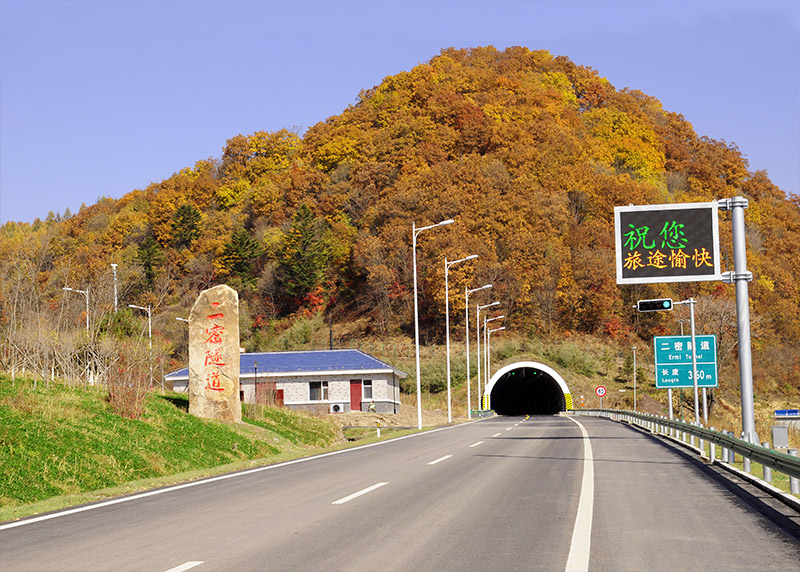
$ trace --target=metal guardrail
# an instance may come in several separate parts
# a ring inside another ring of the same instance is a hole
[[[720,432],[691,424],[662,417],[635,412],[599,409],[574,409],[571,413],[582,415],[605,417],[619,421],[624,421],[641,426],[651,431],[661,434],[667,434],[669,429],[691,435],[723,448],[723,456],[726,449],[740,455],[745,458],[794,478],[800,478],[800,458],[764,447],[760,445],[756,445]],[[716,461],[716,455],[711,447],[711,461]]]

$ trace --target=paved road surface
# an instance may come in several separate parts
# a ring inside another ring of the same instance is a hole
[[[602,419],[553,417],[517,418],[501,417],[299,462],[243,473],[23,525],[0,525],[0,571],[34,570],[119,571],[311,570],[396,571],[547,570],[647,571],[706,570],[800,570],[800,543],[710,478],[696,463],[640,431]]]

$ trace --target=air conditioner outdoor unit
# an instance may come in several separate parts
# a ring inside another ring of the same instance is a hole
[[[345,405],[341,403],[331,403],[330,406],[330,412],[333,413],[343,413],[345,410]]]

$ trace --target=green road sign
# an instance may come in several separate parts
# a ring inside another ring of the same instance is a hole
[[[691,341],[691,336],[655,336],[654,340],[656,381],[656,388],[670,388],[693,387],[693,375]],[[695,351],[697,364],[698,380],[698,387],[718,387],[716,351],[716,336],[710,335],[695,336],[697,347]]]

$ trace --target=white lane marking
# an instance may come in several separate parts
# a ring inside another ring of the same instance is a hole
[[[503,432],[499,432],[491,436],[493,437],[497,437],[501,435],[502,433]]]
[[[510,427],[506,428],[506,431],[509,431],[513,429],[513,427]]]
[[[26,525],[118,504],[137,500],[183,489],[275,469],[287,466],[368,448],[385,445],[394,442],[453,429],[477,423],[483,421],[479,419],[464,423],[421,432],[351,448],[344,449],[270,465],[220,475],[169,487],[147,491],[129,496],[122,497],[39,516],[0,525],[0,531]]]
[[[470,448],[475,447],[483,443],[483,441],[479,441],[475,443],[474,443],[469,446]]]
[[[594,495],[594,474],[592,446],[587,432],[582,424],[571,417],[566,417],[578,425],[583,436],[584,454],[583,474],[581,487],[581,491],[568,559],[565,572],[587,572],[589,567]]]
[[[189,561],[176,567],[170,569],[165,572],[184,572],[199,565],[204,563],[204,561]]]
[[[428,463],[426,464],[430,465],[434,465],[436,464],[452,457],[452,455],[446,455],[444,456],[439,458],[435,460]]]
[[[333,502],[331,503],[335,505],[340,505],[377,489],[383,486],[388,484],[388,482],[380,482],[376,484],[343,498]]]

